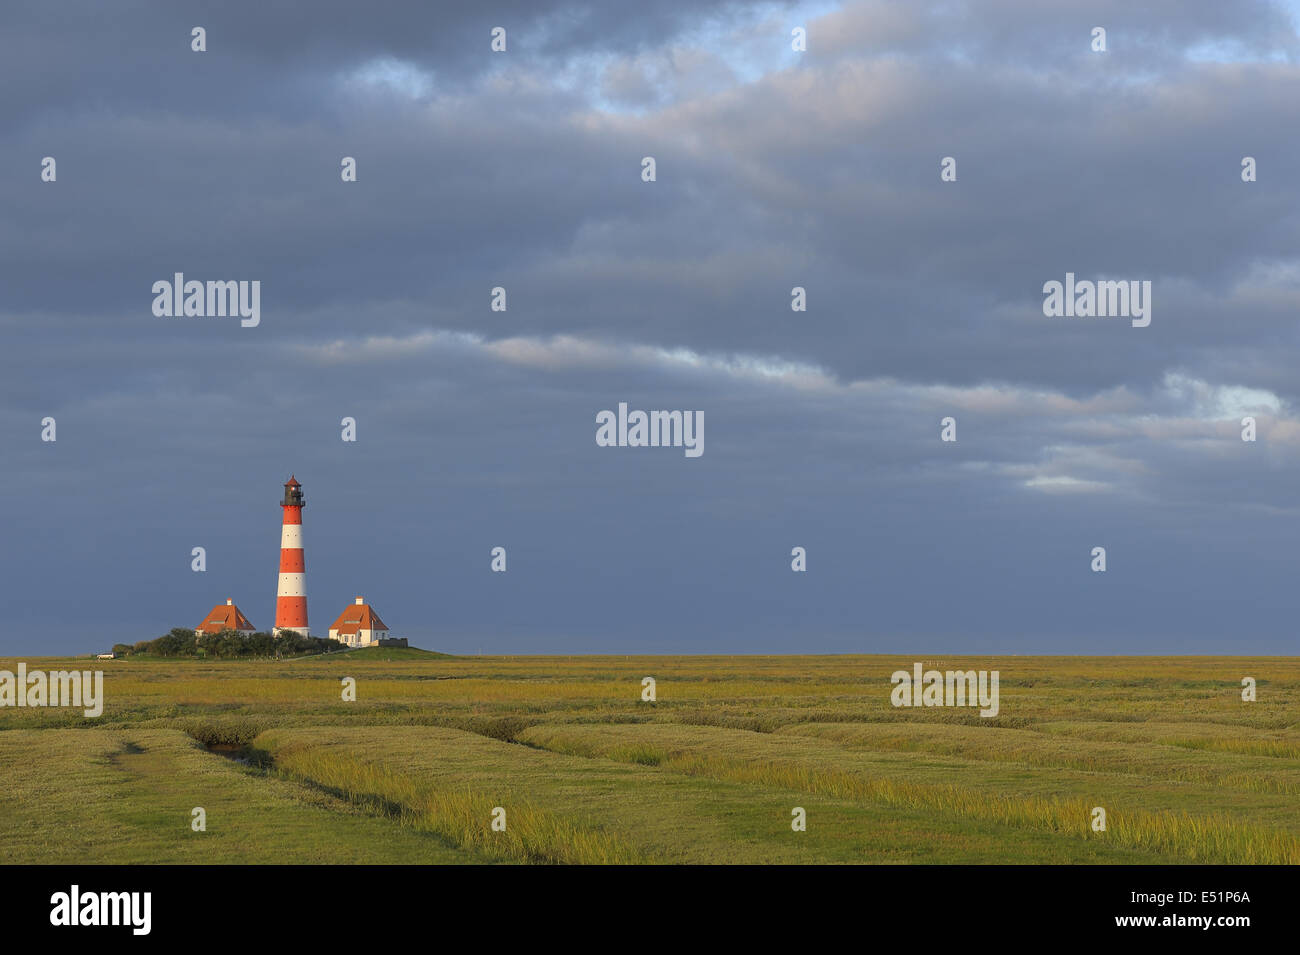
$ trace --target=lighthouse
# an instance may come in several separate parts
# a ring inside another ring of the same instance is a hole
[[[305,569],[302,536],[302,510],[305,505],[300,483],[292,476],[284,485],[282,533],[275,624],[274,633],[278,635],[287,630],[294,631],[304,636],[309,636],[305,583]]]

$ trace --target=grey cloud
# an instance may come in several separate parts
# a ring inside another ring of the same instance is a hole
[[[20,594],[14,633],[42,626],[60,648],[151,636],[235,595],[260,627],[269,625],[279,482],[292,470],[308,485],[308,589],[316,624],[357,591],[425,646],[488,651],[903,649],[1105,652],[1220,649],[1244,624],[1225,594],[1251,591],[1248,651],[1290,648],[1286,584],[1297,450],[1296,340],[1295,29],[1271,4],[1042,5],[860,4],[809,22],[810,52],[793,61],[782,52],[797,6],[661,5],[634,15],[611,6],[515,6],[455,15],[434,6],[315,6],[310,17],[277,5],[101,8],[54,17],[41,5],[9,5],[0,21],[0,137],[0,430],[5,442],[0,573]],[[1066,272],[1153,279],[1157,296],[1152,327],[1043,318],[1041,284]],[[594,414],[618,403],[705,410],[708,447],[702,459],[595,447]],[[152,317],[150,284],[173,274],[263,281],[263,325]],[[345,83],[361,65],[385,58],[422,72],[426,90]],[[1246,388],[1270,393],[1255,446],[1223,412]],[[508,61],[490,59],[486,31],[499,20],[513,31]],[[1186,54],[1213,39],[1244,62],[1199,62]],[[512,548],[508,576],[488,575],[485,554],[496,543]],[[1097,542],[1111,549],[1112,573],[1089,575],[1086,553]],[[210,54],[190,55],[185,38],[194,22],[209,25]],[[1086,53],[1090,26],[1108,26],[1112,53]],[[939,417],[959,417],[959,443],[939,444]],[[211,548],[208,575],[188,571],[193,544]],[[810,547],[810,574],[789,572],[793,544]],[[36,440],[43,415],[59,417],[57,445]],[[343,414],[361,423],[356,447],[338,441]],[[1260,182],[1239,181],[1241,155],[1259,158]],[[360,182],[339,182],[341,156],[358,157]],[[38,182],[43,155],[58,157],[59,183]],[[958,183],[938,182],[943,155],[959,158]],[[508,287],[509,312],[488,311],[492,286]],[[641,156],[658,158],[659,182],[639,181]],[[790,312],[791,286],[808,288],[809,312]]]

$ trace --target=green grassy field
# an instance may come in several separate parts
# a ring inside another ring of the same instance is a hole
[[[1102,863],[1201,862],[1292,864],[1300,862],[1300,658],[1178,658],[950,657],[926,662],[937,669],[997,669],[1001,675],[1000,712],[984,719],[973,708],[893,708],[889,676],[916,663],[912,657],[450,657],[413,650],[373,649],[290,661],[25,660],[29,669],[101,669],[107,698],[101,718],[88,719],[77,709],[0,707],[0,762],[6,786],[0,805],[0,860],[11,863],[431,862],[685,863]],[[1258,701],[1242,702],[1241,679],[1256,678]],[[646,675],[657,680],[655,703],[640,699]],[[1105,832],[1089,827],[1094,806],[1106,810]],[[356,679],[356,702],[342,700],[343,677]],[[206,810],[206,832],[190,828],[195,806]],[[795,806],[806,811],[806,832],[790,827]],[[505,831],[490,827],[497,808],[505,810]]]

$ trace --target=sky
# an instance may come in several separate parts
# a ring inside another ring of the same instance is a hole
[[[0,654],[85,653],[195,625],[229,597],[262,629],[273,626],[283,482],[301,480],[310,627],[319,636],[358,594],[412,645],[458,653],[1296,654],[1300,529],[1300,44],[1296,5],[1247,0],[900,2],[423,3],[4,3],[0,23]],[[1151,282],[1151,322],[1044,315],[1044,283],[1080,279]],[[702,413],[705,449],[598,446],[596,416],[626,406]],[[154,315],[154,282],[185,279],[260,282],[260,319]],[[492,548],[506,548],[506,572],[492,572]],[[342,181],[342,157],[356,159],[356,182]]]

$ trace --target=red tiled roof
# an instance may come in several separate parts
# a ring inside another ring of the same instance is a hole
[[[232,604],[219,604],[208,614],[196,630],[206,633],[215,633],[225,629],[254,631],[256,629],[238,607]]]
[[[353,604],[348,606],[328,629],[337,630],[341,635],[354,636],[361,630],[385,630],[389,629],[368,604]]]

